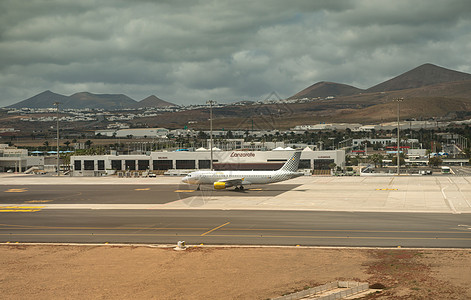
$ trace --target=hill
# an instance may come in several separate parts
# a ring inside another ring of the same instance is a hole
[[[117,109],[128,109],[146,107],[156,107],[173,106],[174,104],[160,99],[153,95],[146,98],[139,102],[123,94],[95,94],[87,92],[81,92],[68,96],[55,93],[48,90],[12,105],[8,106],[10,108],[50,108],[54,107],[54,102],[59,102],[61,109],[78,109],[83,108],[112,110]]]
[[[129,108],[135,105],[136,101],[123,94],[94,94],[87,92],[81,92],[72,95],[69,97],[69,101],[67,104],[68,108],[95,108],[118,109]]]
[[[453,82],[467,80],[471,80],[471,74],[456,71],[448,69],[431,64],[425,64],[420,66],[402,74],[384,82],[367,89],[366,92],[378,92],[400,90],[416,88],[442,83]]]
[[[325,98],[331,96],[335,97],[342,96],[347,96],[357,94],[363,92],[363,90],[349,85],[342,84],[331,82],[319,82],[312,85],[292,96],[287,99],[301,99],[306,98],[310,99],[321,98]]]
[[[154,95],[152,95],[140,101],[133,105],[137,108],[152,107],[153,107],[157,108],[171,106],[175,106],[175,104],[165,101],[159,98]]]
[[[43,92],[25,100],[19,102],[15,104],[8,106],[8,108],[50,108],[54,107],[54,102],[65,103],[69,101],[69,97],[59,94],[47,90]]]
[[[471,74],[461,72],[448,69],[427,63],[406,72],[386,81],[364,90],[348,85],[330,82],[319,82],[312,85],[290,97],[287,99],[301,99],[306,98],[310,99],[321,98],[325,98],[331,96],[338,97],[342,97],[361,94],[394,91],[412,89],[455,82],[471,81]]]
[[[401,120],[408,119],[427,120],[432,117],[449,119],[468,118],[471,113],[471,99],[458,99],[442,97],[417,97],[413,98],[405,98],[401,104],[400,109]],[[397,103],[390,101],[374,105],[365,108],[339,111],[334,115],[334,119],[339,121],[346,122],[375,123],[383,121],[395,121],[397,114]]]

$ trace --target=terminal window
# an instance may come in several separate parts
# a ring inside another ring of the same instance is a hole
[[[92,160],[84,160],[84,170],[94,170],[94,161]]]
[[[299,164],[298,168],[301,169],[310,169],[311,167],[311,160],[309,159],[301,159],[299,163]]]
[[[210,169],[210,160],[198,160],[198,168],[201,169]],[[218,162],[218,160],[213,160],[213,164],[215,162]]]
[[[136,161],[134,160],[125,160],[125,166],[126,170],[132,170],[132,171],[136,170]]]
[[[99,160],[97,161],[98,169],[99,170],[105,170],[105,164],[104,160]]]
[[[149,167],[149,161],[147,160],[138,160],[138,170],[147,170]]]
[[[122,170],[122,161],[120,160],[112,160],[111,163],[111,168],[115,170]]]
[[[173,161],[171,160],[153,160],[153,170],[168,170],[173,168]]]
[[[334,160],[332,159],[315,159],[314,162],[314,169],[319,170],[330,170],[329,164],[334,163]]]
[[[176,169],[195,169],[195,160],[176,160]]]
[[[81,166],[81,160],[75,160],[74,163],[74,170],[80,171],[82,169]]]

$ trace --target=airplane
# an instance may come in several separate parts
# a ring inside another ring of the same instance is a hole
[[[281,168],[275,171],[198,171],[192,172],[182,179],[182,182],[189,184],[198,185],[197,190],[200,190],[200,185],[213,185],[215,189],[225,189],[229,187],[235,187],[235,190],[244,190],[244,185],[257,184],[265,184],[283,181],[304,175],[303,173],[297,172],[301,155],[301,151],[296,151],[286,162]]]

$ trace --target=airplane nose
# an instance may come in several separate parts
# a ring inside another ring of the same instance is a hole
[[[187,183],[188,181],[188,177],[184,177],[181,181],[184,183]]]

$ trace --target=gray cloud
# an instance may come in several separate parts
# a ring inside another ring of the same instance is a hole
[[[6,106],[48,89],[68,95],[81,91],[100,93],[124,93],[138,100],[152,94],[176,103],[201,103],[208,99],[227,101],[250,99],[263,99],[275,90],[281,97],[287,97],[318,81],[326,80],[344,83],[366,88],[426,62],[471,73],[471,17],[471,3],[465,0],[371,1],[254,1],[100,1],[35,0],[25,1],[3,0],[0,5],[0,106]]]

